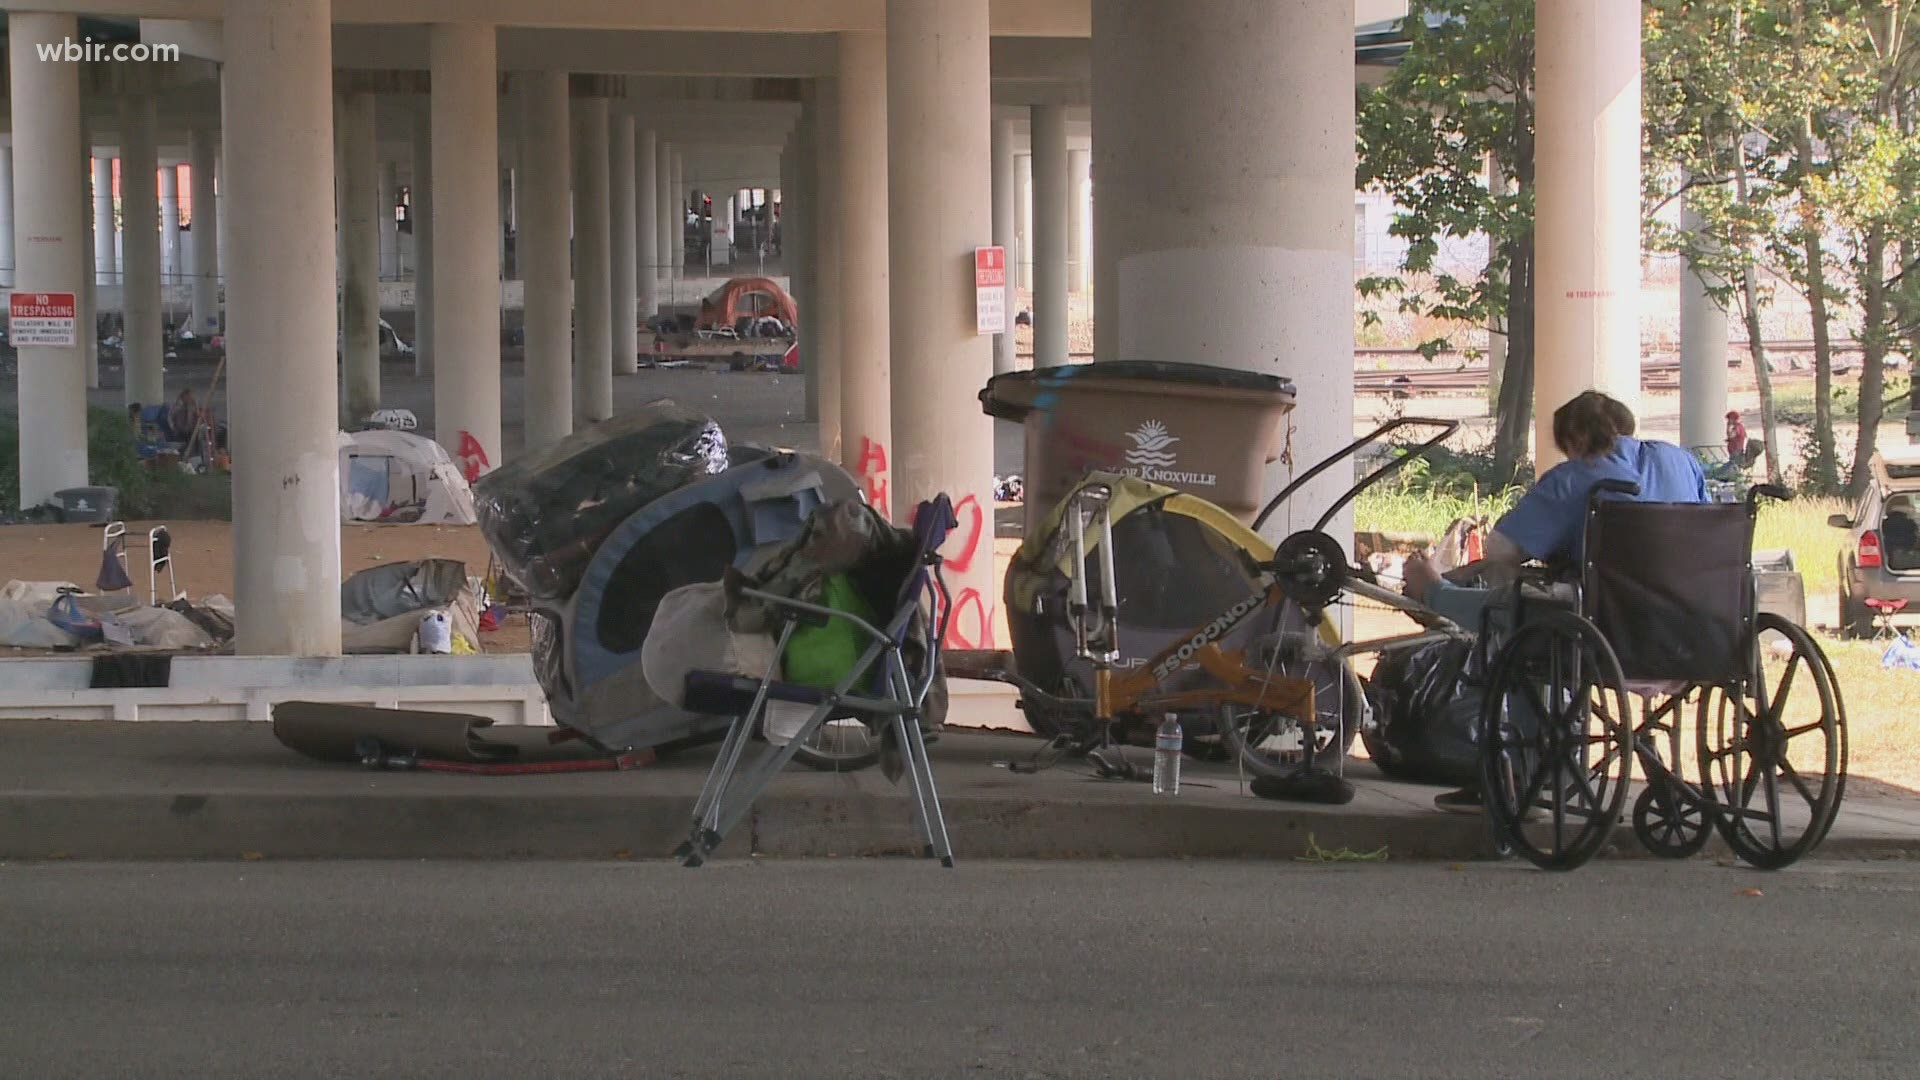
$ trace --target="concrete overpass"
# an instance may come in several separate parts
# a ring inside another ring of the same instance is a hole
[[[421,364],[434,374],[437,437],[479,471],[500,465],[500,291],[502,223],[512,220],[525,290],[529,445],[609,414],[612,380],[634,370],[634,327],[686,261],[679,218],[696,186],[779,188],[789,267],[805,313],[809,408],[820,420],[822,451],[845,462],[896,515],[940,490],[989,508],[991,425],[972,402],[984,380],[1011,365],[1011,340],[975,333],[971,254],[981,244],[1030,249],[1038,363],[1064,363],[1068,293],[1093,290],[1099,358],[1164,358],[1288,374],[1302,394],[1283,475],[1344,443],[1351,426],[1353,102],[1356,59],[1391,59],[1391,0],[377,0],[39,0],[7,8],[11,218],[0,222],[20,290],[89,292],[99,271],[124,266],[129,394],[155,394],[161,357],[157,292],[163,266],[191,264],[198,320],[225,318],[230,359],[239,650],[321,656],[339,651],[335,423],[378,402],[377,280],[400,243],[388,219],[397,188],[412,189]],[[1539,11],[1540,414],[1588,385],[1637,392],[1639,8],[1597,0],[1563,0]],[[83,395],[91,366],[86,342],[20,350],[23,500],[87,482]],[[89,65],[42,59],[39,50],[81,37],[93,35],[180,47],[178,63]],[[979,616],[955,641],[982,645],[997,594],[989,560],[966,548],[949,563],[958,606]],[[162,178],[124,186],[118,249],[110,199],[89,209],[87,159],[118,155],[123,176]],[[179,210],[161,162],[190,161],[195,219],[189,255],[166,256]],[[1331,477],[1302,494],[1295,518],[1309,522],[1343,485]]]

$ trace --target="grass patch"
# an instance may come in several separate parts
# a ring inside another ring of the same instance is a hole
[[[1803,497],[1786,502],[1768,502],[1762,504],[1756,524],[1754,546],[1757,550],[1785,548],[1791,550],[1809,596],[1836,590],[1838,557],[1845,545],[1848,533],[1827,524],[1829,515],[1849,512],[1849,505],[1840,499]]]
[[[231,520],[231,479],[227,474],[195,475],[176,469],[155,469],[138,459],[131,427],[124,413],[104,408],[89,408],[87,418],[89,484],[118,488],[118,517],[129,520]],[[19,451],[17,421],[13,416],[0,417],[0,514],[10,514],[19,504]]]
[[[1518,490],[1514,489],[1489,497],[1450,495],[1386,488],[1374,489],[1362,494],[1355,502],[1355,530],[1418,534],[1437,540],[1453,521],[1461,517],[1483,515],[1496,518],[1511,508],[1518,496]]]
[[[1920,671],[1883,669],[1880,664],[1886,643],[1838,640],[1822,636],[1818,641],[1833,664],[1847,713],[1850,774],[1870,778],[1913,791],[1920,791],[1920,729],[1913,723],[1914,703],[1920,692]]]

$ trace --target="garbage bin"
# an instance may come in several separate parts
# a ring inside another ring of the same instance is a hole
[[[1296,402],[1293,384],[1285,377],[1181,363],[1121,361],[1008,373],[993,378],[979,396],[986,414],[1025,425],[1027,532],[1038,530],[1052,509],[1088,471],[1117,471],[1200,496],[1249,523],[1260,510],[1265,466],[1280,456],[1280,423]]]
[[[57,490],[52,500],[60,521],[71,523],[103,523],[112,521],[116,515],[117,488],[104,486],[91,486]]]

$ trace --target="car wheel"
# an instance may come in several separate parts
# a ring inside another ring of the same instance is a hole
[[[1842,638],[1867,639],[1873,636],[1872,612],[1862,600],[1855,598],[1850,589],[1848,570],[1843,564],[1838,591],[1838,609],[1839,633]]]

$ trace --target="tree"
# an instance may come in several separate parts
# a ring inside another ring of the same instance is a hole
[[[1533,390],[1534,262],[1534,0],[1411,0],[1405,22],[1410,40],[1405,58],[1383,85],[1357,91],[1358,187],[1377,186],[1403,208],[1389,232],[1409,242],[1400,275],[1364,278],[1357,286],[1362,296],[1399,296],[1402,312],[1427,315],[1466,327],[1492,325],[1504,330],[1508,344],[1495,417],[1495,471],[1502,482],[1512,479],[1525,455]],[[1480,275],[1463,278],[1436,266],[1442,240],[1490,237],[1490,259]],[[1429,359],[1454,347],[1448,335],[1418,343]],[[1488,182],[1489,161],[1511,186],[1497,191]],[[1431,281],[1418,289],[1407,275]]]
[[[1771,190],[1757,185],[1748,164],[1756,109],[1746,91],[1748,72],[1762,72],[1762,85],[1776,85],[1767,77],[1779,54],[1757,45],[1749,26],[1765,0],[1725,0],[1709,4],[1690,0],[1651,0],[1645,11],[1643,50],[1643,127],[1647,249],[1678,253],[1721,305],[1740,308],[1761,405],[1762,438],[1769,480],[1778,483],[1782,477],[1778,432],[1761,316],[1768,298],[1757,273],[1766,238],[1775,231]],[[1673,231],[1658,214],[1672,200],[1685,197],[1693,227]]]
[[[1779,479],[1780,468],[1760,314],[1769,297],[1760,284],[1760,269],[1778,270],[1805,296],[1811,313],[1816,390],[1804,482],[1817,491],[1835,491],[1840,479],[1833,410],[1833,319],[1858,303],[1862,349],[1861,438],[1856,446],[1853,477],[1862,479],[1880,417],[1884,361],[1897,317],[1886,274],[1889,244],[1912,250],[1913,210],[1899,194],[1916,159],[1899,125],[1899,104],[1912,83],[1906,12],[1914,1],[1818,0],[1652,0],[1648,7],[1645,92],[1649,206],[1655,209],[1683,191],[1702,222],[1696,232],[1674,234],[1649,214],[1649,246],[1682,252],[1708,278],[1736,284],[1753,352],[1772,478]]]

